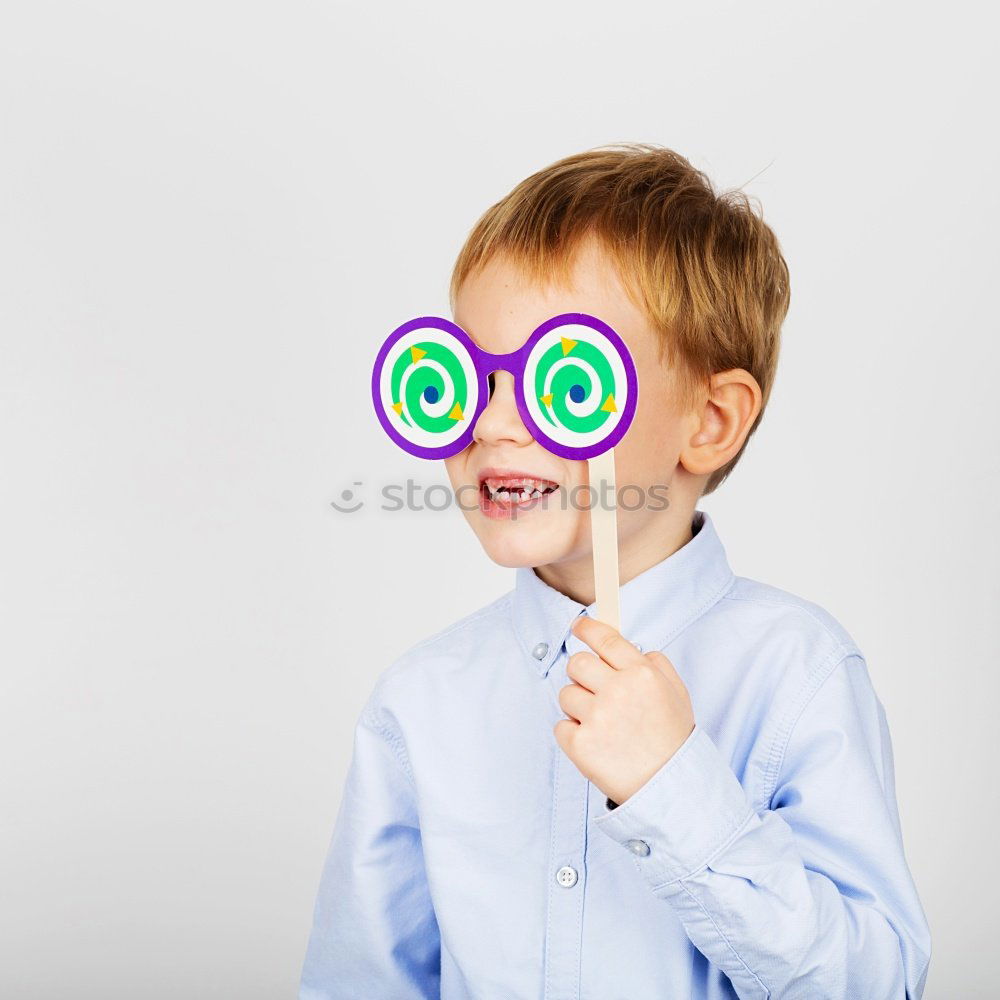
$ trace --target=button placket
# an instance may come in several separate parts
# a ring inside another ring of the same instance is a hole
[[[585,891],[585,858],[590,784],[556,742],[553,735],[554,757],[551,839],[547,879],[549,883],[546,929],[544,1000],[580,1000],[581,954]],[[565,669],[569,653],[561,649],[547,680],[556,692],[570,682]],[[559,717],[566,717],[559,708]]]

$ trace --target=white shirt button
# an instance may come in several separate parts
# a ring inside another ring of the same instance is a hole
[[[540,660],[544,659],[548,652],[549,648],[548,644],[544,642],[538,642],[532,650],[532,654],[536,659]]]
[[[638,839],[633,839],[626,842],[626,847],[634,854],[638,856],[648,856],[650,853],[650,847],[645,841]]]
[[[561,886],[569,888],[575,885],[578,879],[578,874],[576,869],[570,866],[562,866],[556,874],[556,880]]]

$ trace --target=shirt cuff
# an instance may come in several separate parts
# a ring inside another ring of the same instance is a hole
[[[669,760],[639,789],[612,811],[607,799],[604,812],[590,821],[632,854],[638,869],[654,889],[696,873],[724,846],[754,814],[748,798],[732,769],[703,728],[697,725]]]

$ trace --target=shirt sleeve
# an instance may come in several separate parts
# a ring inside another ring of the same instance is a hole
[[[407,1000],[440,997],[440,936],[429,893],[424,866],[414,787],[401,741],[366,707],[355,728],[352,758],[321,879],[299,989],[299,1000],[356,1000],[360,997],[389,997]]]
[[[930,957],[930,932],[905,858],[895,796],[892,749],[884,710],[872,687],[864,659],[853,654],[840,659],[818,685],[792,727],[781,754],[769,808],[756,812],[728,762],[698,723],[672,758],[628,800],[591,821],[630,852],[651,891],[676,911],[694,945],[728,976],[740,998],[865,998],[869,1000],[919,1000],[923,993]]]

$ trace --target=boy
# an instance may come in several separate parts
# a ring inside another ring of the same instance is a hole
[[[588,509],[565,498],[586,496],[587,463],[561,459],[533,440],[518,415],[512,374],[497,371],[471,445],[445,463],[458,496],[479,490],[479,507],[461,506],[490,558],[515,570],[515,588],[497,601],[417,645],[381,674],[355,729],[352,761],[322,881],[302,976],[300,1000],[467,1000],[665,1000],[669,998],[920,998],[930,958],[929,930],[902,850],[889,730],[861,653],[844,628],[814,604],[732,573],[711,519],[695,506],[732,471],[768,400],[789,293],[788,274],[776,238],[741,193],[719,196],[687,160],[659,146],[629,144],[571,155],[523,181],[478,221],[456,263],[450,291],[455,320],[488,353],[511,353],[545,318],[582,311],[608,322],[625,339],[639,371],[639,409],[616,454],[622,631],[595,621]]]

